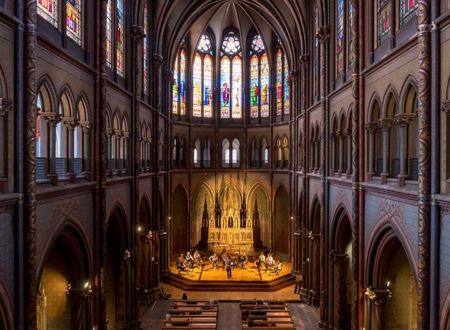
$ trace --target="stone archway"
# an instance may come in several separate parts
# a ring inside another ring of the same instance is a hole
[[[185,253],[189,247],[188,246],[188,213],[188,201],[186,193],[184,189],[179,185],[175,190],[172,196],[172,215],[173,219],[172,226],[172,257],[182,253]]]
[[[349,217],[346,211],[341,207],[337,212],[334,218],[334,228],[332,228],[332,233],[330,245],[331,249],[330,254],[330,273],[332,277],[331,308],[333,312],[332,319],[332,324],[334,329],[351,330],[351,318],[352,296],[353,283],[352,272],[352,231]]]
[[[391,229],[387,229],[380,237],[374,245],[368,261],[368,286],[374,295],[370,296],[366,290],[366,301],[368,313],[367,324],[367,328],[374,330],[414,329],[417,325],[417,294],[415,274],[411,266],[410,259],[405,251],[400,240]]]
[[[290,204],[289,195],[284,187],[280,187],[275,194],[274,205],[273,236],[273,249],[277,256],[278,257],[284,260],[289,260],[290,254],[290,227],[289,220],[290,216],[289,214]]]
[[[64,329],[85,329],[90,328],[91,322],[91,284],[89,259],[86,249],[86,245],[85,241],[81,239],[76,230],[70,227],[66,227],[54,242],[46,257],[40,276],[37,299],[37,329],[42,329],[44,330],[53,328]]]
[[[108,225],[106,233],[106,259],[104,273],[104,280],[106,304],[106,315],[107,329],[123,328],[126,324],[127,310],[127,280],[129,277],[129,263],[130,259],[128,254],[127,245],[127,238],[126,219],[124,213],[118,207],[112,212],[108,221]]]

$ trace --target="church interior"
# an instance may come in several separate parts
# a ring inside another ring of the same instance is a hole
[[[0,0],[0,259],[0,330],[219,329],[450,330],[450,147],[450,49],[450,0]]]

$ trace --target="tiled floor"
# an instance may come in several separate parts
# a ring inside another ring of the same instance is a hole
[[[233,301],[246,299],[277,300],[296,301],[299,297],[293,293],[293,286],[274,292],[203,292],[199,291],[191,292],[187,292],[188,299],[196,299],[219,300],[218,330],[236,330],[240,329],[240,314],[239,303]],[[166,314],[171,304],[171,300],[163,300],[156,303],[153,309],[151,305],[143,305],[141,308],[141,316],[142,326],[144,330],[158,330],[162,328]],[[317,309],[300,303],[293,302],[288,304],[291,314],[297,329],[302,330],[314,330],[318,328],[318,321],[319,317]],[[163,285],[166,292],[172,294],[172,298],[177,299],[181,298],[183,291],[174,287],[167,285]]]

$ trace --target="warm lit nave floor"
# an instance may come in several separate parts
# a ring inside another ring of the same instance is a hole
[[[251,299],[268,300],[277,300],[294,301],[298,300],[298,295],[294,294],[294,285],[274,292],[210,292],[197,291],[187,292],[188,299],[199,300],[219,300],[218,330],[231,330],[240,329],[241,315],[238,300],[247,300]],[[161,329],[168,310],[171,304],[171,300],[164,300],[157,302],[153,310],[151,305],[143,305],[141,308],[141,316],[142,326],[144,330],[156,330]],[[288,304],[295,324],[297,329],[306,330],[317,329],[318,319],[319,315],[317,309],[304,304],[294,302]],[[182,290],[166,284],[162,284],[165,292],[170,293],[174,299],[181,299],[183,292]]]
[[[259,271],[255,263],[249,262],[244,270],[238,267],[234,269],[233,268],[231,281],[270,281],[282,276],[290,274],[292,270],[292,264],[285,262],[283,264],[282,270],[279,274],[275,274],[272,270],[266,270],[263,266]],[[180,275],[184,278],[194,281],[227,281],[227,273],[220,262],[218,269],[214,269],[211,263],[205,263],[204,268],[196,267],[191,271],[178,273],[175,265],[175,261],[172,261],[169,268],[171,273]]]

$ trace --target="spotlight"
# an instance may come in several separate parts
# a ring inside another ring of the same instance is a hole
[[[82,288],[73,288],[70,282],[68,285],[65,291],[66,295],[77,294],[84,298],[87,298],[91,296],[93,292],[93,285],[88,281],[86,281],[83,286]]]

